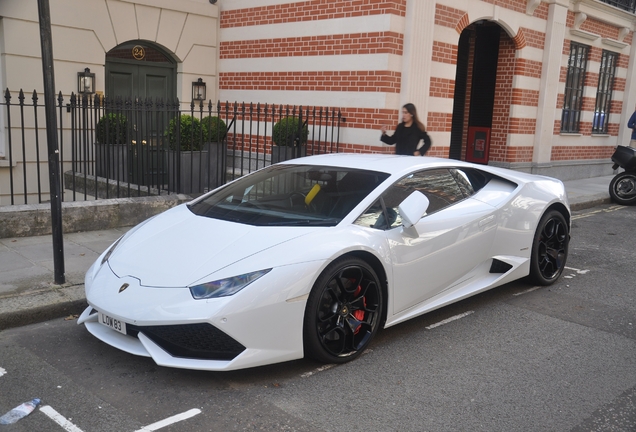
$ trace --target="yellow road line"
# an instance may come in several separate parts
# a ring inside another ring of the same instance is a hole
[[[600,213],[607,213],[626,208],[626,206],[616,205],[612,205],[614,206],[611,206],[606,209],[596,210],[577,215],[571,217],[572,220],[580,219],[588,217],[593,216]]]

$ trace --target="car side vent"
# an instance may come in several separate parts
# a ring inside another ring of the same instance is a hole
[[[509,264],[504,262],[497,259],[493,259],[489,273],[500,273],[502,274],[508,272],[512,267],[513,266]]]

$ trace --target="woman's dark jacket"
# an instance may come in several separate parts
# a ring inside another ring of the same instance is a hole
[[[414,122],[410,127],[406,127],[402,121],[397,127],[394,134],[390,136],[386,134],[381,135],[381,141],[390,145],[396,144],[396,149],[395,153],[398,155],[413,155],[416,150],[420,140],[424,140],[424,145],[419,150],[420,154],[423,155],[428,151],[431,146],[431,140],[427,133],[419,129]]]

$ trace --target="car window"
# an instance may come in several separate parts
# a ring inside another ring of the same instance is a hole
[[[387,208],[382,205],[382,200],[381,198],[377,200],[364,212],[354,222],[354,224],[362,226],[385,230],[402,224],[401,216],[392,208]]]
[[[460,189],[465,197],[471,196],[475,193],[475,189],[470,179],[469,175],[466,171],[462,169],[457,169],[455,168],[450,170],[451,173],[454,177]]]
[[[289,226],[308,225],[333,226],[338,223],[373,190],[389,176],[387,173],[356,169],[319,166],[286,164],[269,167],[241,178],[205,196],[191,204],[189,208],[194,213],[201,216],[260,226]]]
[[[400,226],[401,220],[398,207],[400,203],[414,191],[420,191],[428,198],[430,203],[426,214],[431,214],[441,210],[465,198],[466,196],[460,187],[457,181],[448,169],[433,169],[417,172],[409,175],[388,188],[382,196],[387,210],[391,210],[396,212],[397,216],[391,226]]]
[[[484,187],[493,178],[492,174],[473,168],[455,168],[451,170],[463,192],[469,197]]]

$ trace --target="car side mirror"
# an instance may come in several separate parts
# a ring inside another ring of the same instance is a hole
[[[402,201],[398,207],[404,228],[409,228],[419,221],[426,213],[427,210],[430,203],[428,198],[424,194],[419,191],[415,191]]]

